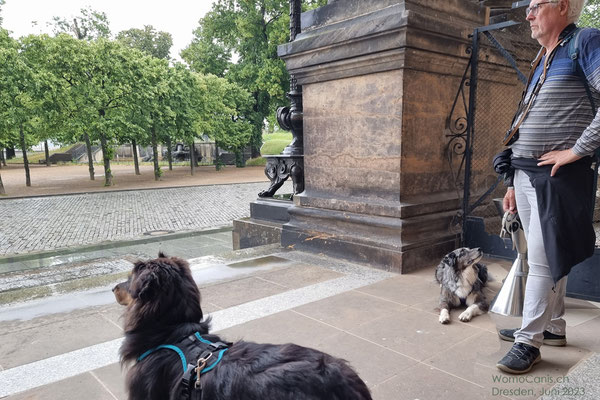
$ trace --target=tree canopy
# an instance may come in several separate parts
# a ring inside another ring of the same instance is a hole
[[[81,35],[60,33],[53,37],[46,35],[31,35],[18,40],[11,38],[8,32],[0,28],[0,147],[19,145],[23,150],[25,167],[27,172],[26,148],[42,140],[50,139],[65,144],[78,142],[84,134],[93,143],[100,144],[104,158],[105,185],[112,184],[111,160],[114,146],[119,144],[136,143],[153,146],[156,178],[160,178],[158,144],[180,141],[190,144],[196,138],[206,135],[213,138],[221,148],[236,152],[248,144],[249,138],[248,114],[252,108],[250,94],[244,89],[220,77],[193,72],[183,64],[170,65],[168,60],[155,57],[119,40],[113,40],[102,37],[80,40],[92,34]]]
[[[140,50],[149,55],[163,59],[169,59],[170,49],[173,43],[171,33],[160,31],[156,31],[152,25],[145,25],[143,29],[132,28],[118,33],[116,39],[129,46]]]
[[[274,114],[277,106],[288,104],[285,94],[289,89],[289,75],[282,60],[277,57],[277,46],[289,40],[289,1],[275,0],[217,0],[210,11],[199,21],[199,26],[194,32],[193,42],[180,54],[192,70],[203,73],[209,73],[225,78],[250,92],[254,105],[246,120],[253,126],[251,143],[253,150],[253,157],[257,155],[262,142],[262,132],[265,119],[274,124],[275,118]],[[326,4],[326,0],[312,0],[302,2],[305,9]]]
[[[89,7],[80,9],[80,15],[69,19],[58,17],[54,17],[54,34],[67,33],[72,35],[76,38],[82,40],[93,40],[101,37],[106,38],[110,37],[110,31],[108,18],[104,12],[96,11]]]
[[[579,23],[580,26],[587,26],[591,27],[600,28],[600,0],[588,0],[580,18]]]

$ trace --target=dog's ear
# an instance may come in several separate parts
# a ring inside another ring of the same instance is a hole
[[[140,299],[142,301],[147,301],[153,298],[160,288],[160,278],[158,272],[151,268],[145,268],[138,273],[131,285],[131,296],[136,299]]]
[[[158,258],[168,258],[168,257],[163,251],[159,251],[158,256]]]
[[[182,269],[188,269],[189,271],[189,263],[185,260],[181,258],[177,257],[170,257],[170,261],[175,264]]]
[[[442,261],[444,263],[449,266],[450,266],[454,267],[456,263],[457,259],[457,256],[455,252],[451,252],[447,254]]]

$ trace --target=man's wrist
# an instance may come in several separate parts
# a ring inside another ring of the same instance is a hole
[[[514,186],[509,186],[508,185],[507,190],[513,190],[514,192]]]

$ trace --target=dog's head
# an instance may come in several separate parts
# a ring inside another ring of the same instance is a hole
[[[480,261],[483,256],[483,252],[478,248],[471,249],[464,247],[463,248],[459,248],[449,253],[443,258],[442,263],[452,266],[456,271],[461,271],[474,264]]]
[[[200,304],[200,293],[194,281],[188,264],[185,260],[175,257],[168,257],[159,252],[159,257],[152,260],[136,262],[127,281],[120,283],[113,288],[114,295],[118,303],[127,306],[127,310],[125,314],[125,330],[129,331],[156,326],[162,326],[201,321],[203,316]]]

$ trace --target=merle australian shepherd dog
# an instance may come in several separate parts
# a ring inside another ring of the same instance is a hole
[[[187,262],[181,258],[163,256],[162,252],[157,259],[136,262],[127,282],[119,283],[113,290],[118,303],[127,306],[124,316],[125,339],[120,351],[121,363],[129,367],[126,379],[129,400],[175,400],[182,398],[179,389],[183,374],[182,361],[177,352],[166,349],[164,345],[176,343],[198,332],[202,339],[211,342],[222,342],[218,336],[209,334],[210,319],[204,319],[200,303],[200,293],[193,279]],[[276,345],[239,341],[230,345],[220,361],[208,372],[202,374],[199,383],[201,390],[201,399],[304,400],[362,400],[371,399],[369,389],[347,362],[316,350],[292,344]],[[140,360],[141,355],[162,345],[163,349],[157,350]]]
[[[460,320],[466,322],[476,316],[487,312],[489,307],[482,289],[486,284],[488,278],[487,267],[479,262],[483,255],[480,249],[459,248],[449,253],[442,259],[435,272],[435,277],[441,288],[439,304],[440,311],[439,322],[445,324],[450,322],[450,309],[461,306],[467,306],[466,310],[459,315]]]

